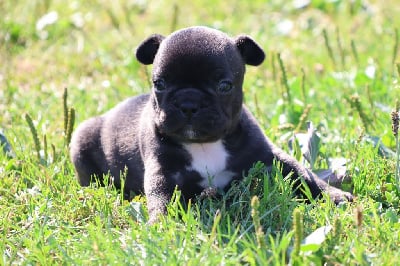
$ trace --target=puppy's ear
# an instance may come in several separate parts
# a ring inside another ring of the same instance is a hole
[[[162,41],[165,37],[164,36],[157,34],[153,34],[155,35],[152,35],[141,43],[136,50],[136,56],[137,60],[143,64],[148,65],[153,63],[155,56]]]
[[[248,36],[244,35],[239,36],[235,38],[235,43],[241,54],[246,64],[256,66],[260,65],[264,60],[265,58],[265,54],[263,50],[253,39]]]

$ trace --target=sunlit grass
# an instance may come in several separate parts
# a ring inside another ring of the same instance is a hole
[[[287,264],[291,258],[293,264],[361,264],[396,265],[400,260],[398,249],[400,244],[399,195],[396,187],[394,154],[396,143],[391,128],[390,112],[394,109],[400,90],[399,77],[394,64],[399,63],[399,6],[396,1],[314,1],[306,7],[294,6],[302,1],[196,1],[184,2],[162,1],[80,1],[29,1],[1,1],[0,6],[0,127],[13,149],[13,158],[0,151],[0,236],[1,264],[143,264],[190,265],[247,264],[254,265]],[[169,215],[154,226],[148,226],[145,197],[137,197],[131,202],[124,201],[114,187],[96,187],[82,188],[78,185],[68,154],[68,132],[65,121],[65,106],[75,109],[75,125],[92,116],[103,113],[125,98],[149,91],[149,74],[152,68],[141,66],[134,57],[135,48],[144,38],[153,33],[169,34],[173,30],[192,25],[208,25],[222,30],[233,36],[244,33],[251,35],[266,51],[267,59],[259,68],[248,67],[244,87],[247,104],[271,139],[284,149],[295,131],[305,132],[305,118],[313,122],[321,138],[320,153],[315,163],[316,168],[328,167],[328,158],[348,158],[347,169],[352,181],[344,187],[358,196],[354,204],[335,207],[327,198],[307,204],[292,197],[290,183],[278,172],[267,179],[261,165],[255,165],[244,182],[237,184],[225,195],[218,199],[206,199],[183,207],[177,199],[169,205]],[[323,226],[332,225],[333,229],[315,252],[290,254],[294,246],[293,212],[301,213],[303,238]],[[44,27],[37,24],[47,13],[52,15]],[[260,200],[256,211],[251,204],[254,195]],[[68,97],[63,101],[64,89],[68,87]]]

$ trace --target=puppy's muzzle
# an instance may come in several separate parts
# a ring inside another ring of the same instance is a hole
[[[195,89],[189,88],[187,89],[183,89],[176,93],[174,102],[173,103],[174,107],[180,112],[182,117],[187,119],[187,121],[191,121],[192,118],[200,113],[202,108],[206,107],[207,106],[204,95],[199,91]]]
[[[199,104],[195,102],[184,102],[174,105],[180,110],[184,117],[186,117],[189,121],[199,110]]]

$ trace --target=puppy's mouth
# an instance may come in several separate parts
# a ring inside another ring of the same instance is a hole
[[[183,132],[183,136],[189,140],[194,140],[198,138],[198,133],[194,130],[192,125],[188,125],[184,130]]]
[[[182,110],[178,109],[173,105],[171,108],[165,109],[158,114],[158,119],[156,123],[158,130],[161,134],[169,137],[179,142],[191,142],[195,143],[210,142],[220,139],[226,134],[228,127],[227,121],[228,119],[218,111],[213,109],[199,109],[189,115],[187,113],[183,113]]]
[[[217,131],[219,132],[211,132],[207,130],[197,129],[190,123],[185,125],[181,128],[173,131],[165,132],[163,133],[165,134],[179,142],[192,143],[199,143],[210,142],[215,141],[221,138],[224,133]]]
[[[178,141],[183,142],[197,143],[208,142],[216,140],[220,138],[220,136],[212,136],[208,133],[197,130],[191,125],[186,125],[185,127],[174,134],[171,135],[176,138]]]

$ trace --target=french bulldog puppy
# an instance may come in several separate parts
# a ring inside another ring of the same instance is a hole
[[[116,187],[121,187],[121,178],[125,178],[124,193],[145,193],[147,200],[150,222],[156,221],[158,215],[166,214],[166,206],[177,186],[186,200],[192,198],[207,188],[227,189],[232,181],[242,179],[243,175],[259,160],[267,166],[271,166],[275,160],[281,163],[283,176],[290,174],[293,179],[303,178],[315,198],[322,192],[327,192],[335,203],[354,198],[351,194],[330,186],[276,146],[264,135],[255,119],[243,104],[243,93],[242,88],[246,64],[256,66],[261,64],[265,57],[264,52],[254,40],[244,34],[232,39],[218,30],[205,27],[191,27],[177,31],[166,37],[159,35],[152,35],[141,43],[136,51],[137,60],[146,65],[153,64],[152,77],[152,89],[150,93],[127,99],[103,115],[89,119],[81,124],[73,134],[70,149],[70,154],[81,185],[86,187],[97,178],[100,182],[104,182],[103,175],[109,174]]]

